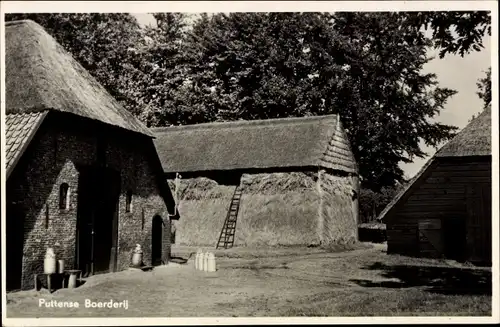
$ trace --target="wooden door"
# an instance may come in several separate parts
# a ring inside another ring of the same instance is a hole
[[[466,220],[464,216],[452,216],[442,220],[443,239],[444,245],[444,254],[446,258],[453,259],[459,261],[463,261],[466,257]]]
[[[78,188],[77,219],[77,224],[76,247],[75,266],[82,271],[83,277],[92,274],[92,255],[93,249],[92,238],[93,206],[93,191],[91,186],[94,182],[91,174],[88,173],[88,170],[82,170],[79,175]]]
[[[467,230],[467,259],[472,262],[484,263],[491,264],[492,231],[491,226],[492,222],[491,199],[491,184],[487,183],[482,184],[472,184],[467,186],[467,222],[466,226]]]
[[[442,257],[444,252],[442,236],[441,219],[421,219],[418,223],[418,232],[419,252],[421,256],[426,257],[432,257],[437,258]]]
[[[89,167],[80,171],[79,187],[77,241],[77,268],[83,271],[84,276],[99,273],[115,271],[117,264],[118,215],[118,203],[120,192],[120,176],[117,172],[107,169],[101,168]]]
[[[163,220],[160,216],[156,215],[153,219],[152,224],[152,242],[151,246],[152,260],[152,265],[154,266],[162,264],[162,257],[163,237],[163,233],[164,225]]]
[[[118,211],[118,206],[120,178],[119,174],[113,170],[100,168],[95,172],[96,176],[95,191],[96,196],[93,208],[94,212],[93,232],[94,248],[93,252],[94,273],[100,273],[111,272],[115,269],[116,251]]]
[[[6,226],[7,232],[5,233],[6,237],[6,289],[9,291],[22,289],[22,267],[23,257],[24,235],[24,214],[20,205],[8,203],[6,207]]]

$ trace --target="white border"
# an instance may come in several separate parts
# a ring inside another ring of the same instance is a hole
[[[21,12],[25,13],[52,12],[57,8],[57,12],[121,12],[144,13],[159,11],[182,12],[256,12],[273,11],[277,12],[296,11],[321,11],[325,12],[342,11],[428,11],[451,10],[496,10],[497,1],[482,1],[477,1],[233,1],[124,1],[117,7],[117,1],[2,1],[3,12]]]
[[[138,1],[122,2],[118,5],[119,1],[2,1],[0,9],[1,83],[1,110],[3,118],[5,99],[4,83],[5,79],[4,62],[4,13],[23,12],[27,13],[58,12],[118,12],[123,12],[142,13],[162,11],[193,12],[217,12],[296,11],[430,11],[455,10],[488,10],[492,12],[491,58],[492,62],[492,148],[492,174],[493,182],[492,199],[499,199],[499,148],[499,136],[498,57],[498,1],[239,1],[235,2],[223,1],[202,1],[146,2]],[[41,318],[34,319],[6,318],[6,293],[2,291],[2,302],[4,306],[2,313],[3,324],[10,326],[49,326],[66,325],[71,326],[82,325],[86,326],[97,325],[105,326],[118,325],[150,325],[155,324],[170,325],[257,324],[318,324],[333,323],[356,324],[364,323],[381,324],[432,323],[436,324],[451,323],[488,323],[499,322],[499,272],[498,251],[500,247],[498,231],[500,231],[498,203],[493,203],[493,232],[493,257],[492,274],[493,278],[492,317],[365,317],[339,318],[335,317],[319,318],[204,318]],[[5,217],[5,166],[1,165],[1,217]],[[5,258],[5,220],[1,220],[2,239],[2,259]],[[1,131],[2,149],[4,148],[5,130],[4,119],[1,119]],[[5,265],[2,263],[2,285],[5,285]],[[5,162],[5,152],[1,151],[2,162]]]

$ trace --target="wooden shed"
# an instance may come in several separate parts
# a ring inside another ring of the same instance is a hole
[[[445,258],[487,265],[491,264],[492,224],[491,116],[491,106],[473,120],[449,142],[442,147],[427,163],[408,185],[385,209],[378,218],[387,224],[388,252],[415,256]]]

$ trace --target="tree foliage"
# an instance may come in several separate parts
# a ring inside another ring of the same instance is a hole
[[[477,84],[478,90],[477,94],[484,104],[484,108],[485,108],[491,104],[492,93],[491,92],[491,66],[485,73],[484,77],[479,79],[479,81],[475,84]]]
[[[7,15],[6,20],[31,18],[43,26],[130,111],[151,127],[217,121],[339,114],[346,129],[359,165],[364,187],[378,192],[404,179],[399,164],[425,155],[420,148],[420,141],[434,147],[453,136],[455,128],[431,121],[455,91],[439,86],[435,75],[423,73],[423,66],[431,59],[425,54],[430,46],[441,48],[441,55],[456,53],[461,55],[481,48],[483,35],[490,32],[488,12],[377,13],[309,13],[241,13],[202,15],[192,23],[186,22],[186,15],[178,13],[155,13],[156,26],[140,27],[134,17],[128,14],[25,14]],[[432,38],[425,37],[424,28],[433,30]]]
[[[480,51],[483,47],[483,37],[487,34],[491,36],[491,13],[488,11],[448,11],[434,12],[430,11],[428,12],[412,12],[407,14],[408,17],[407,22],[408,25],[418,29],[422,28],[432,30],[432,35],[433,45],[440,50],[439,56],[442,58],[448,54],[458,54],[462,57],[472,51]]]
[[[193,87],[205,91],[201,108],[211,120],[261,119],[331,114],[339,114],[347,131],[356,157],[359,163],[364,186],[376,190],[402,180],[404,174],[397,164],[408,161],[413,157],[425,157],[419,146],[420,140],[433,147],[453,136],[454,127],[429,121],[442,109],[446,101],[455,91],[437,86],[436,75],[422,73],[423,65],[431,59],[426,56],[427,47],[432,45],[419,29],[401,28],[406,15],[394,13],[233,13],[215,15],[202,21],[203,28],[196,25],[189,34],[186,51],[191,62],[188,74]]]
[[[406,182],[404,183],[398,183],[391,187],[383,187],[379,192],[375,192],[369,189],[361,189],[360,194],[359,203],[360,223],[365,223],[374,222],[380,214],[385,208],[394,198],[398,194],[405,188]]]

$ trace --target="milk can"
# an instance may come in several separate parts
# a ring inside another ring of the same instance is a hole
[[[52,274],[56,273],[56,259],[55,254],[53,248],[47,248],[46,253],[44,260],[44,273],[47,274]]]
[[[213,253],[208,253],[207,266],[207,271],[210,272],[214,272],[216,271],[216,267],[215,256]]]
[[[58,270],[57,268],[59,274],[63,274],[64,273],[65,265],[65,261],[61,259],[56,261],[58,262],[58,266]]]
[[[132,259],[132,266],[136,267],[140,267],[143,261],[143,252],[140,244],[136,244],[136,247],[133,252]]]
[[[194,266],[197,271],[199,268],[199,259],[201,252],[201,251],[199,248],[196,253],[195,259],[194,262]]]
[[[203,269],[204,263],[204,253],[202,252],[200,252],[197,260],[198,264],[197,265],[197,269],[199,270],[203,270],[204,268]]]
[[[204,253],[203,260],[203,269],[201,270],[205,271],[208,271],[208,262],[209,252],[205,252],[207,253]]]

